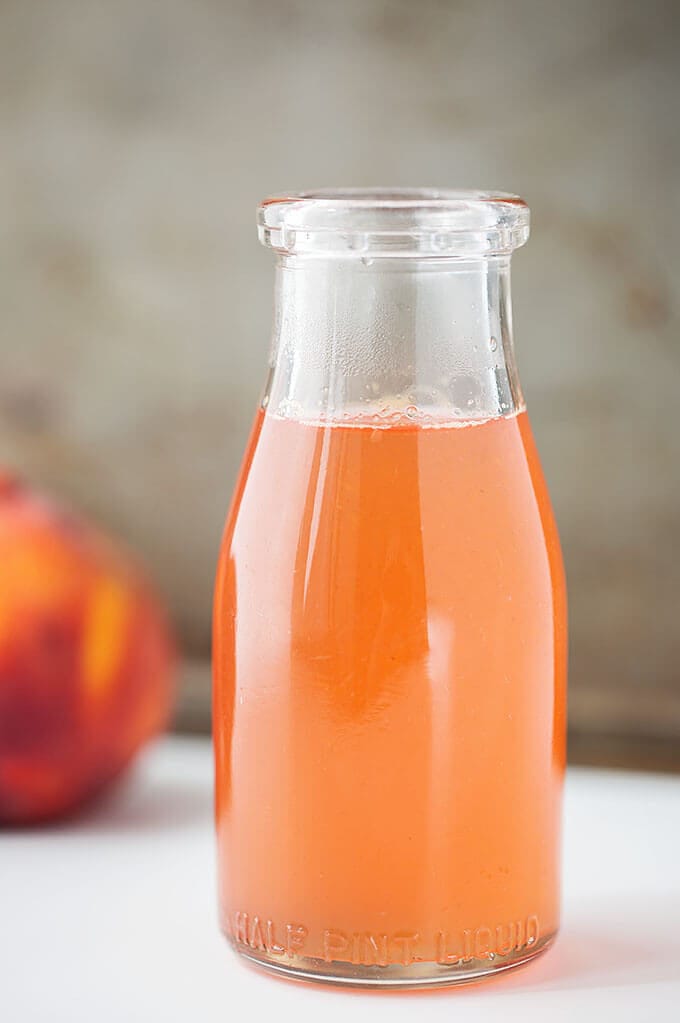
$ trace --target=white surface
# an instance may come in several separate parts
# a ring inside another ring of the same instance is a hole
[[[237,962],[217,932],[215,913],[210,750],[206,740],[166,740],[147,756],[125,787],[78,823],[48,830],[0,834],[0,1019],[5,1023],[224,1023],[229,1020],[341,1020],[366,1021],[385,1008],[389,1019],[500,1021],[504,1023],[603,1019],[621,1021],[676,1020],[680,1012],[680,778],[572,769],[568,782],[563,929],[556,947],[533,965],[482,985],[417,994],[366,994],[295,984],[259,974]]]

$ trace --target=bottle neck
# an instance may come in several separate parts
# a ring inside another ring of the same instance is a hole
[[[513,352],[509,256],[462,259],[320,258],[281,256],[277,266],[274,329],[269,380],[263,403],[273,415],[312,421],[391,421],[405,417],[427,421],[479,421],[512,414],[524,407]]]

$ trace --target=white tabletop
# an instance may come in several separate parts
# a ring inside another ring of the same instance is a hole
[[[555,948],[528,967],[478,985],[421,993],[361,993],[281,981],[239,964],[218,933],[215,913],[210,750],[206,740],[166,739],[147,754],[126,784],[78,823],[38,831],[0,833],[0,1018],[7,1023],[221,1023],[231,1020],[308,1021],[373,1020],[377,1009],[387,1008],[390,1022],[404,1019],[520,1022],[604,1019],[617,1022],[680,1019],[680,778],[573,769],[567,785],[563,930]]]

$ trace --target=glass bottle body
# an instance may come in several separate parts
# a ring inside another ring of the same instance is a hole
[[[549,944],[557,930],[559,911],[559,823],[564,754],[565,602],[559,540],[513,366],[507,257],[464,260],[322,259],[285,255],[279,268],[278,311],[269,386],[258,413],[224,535],[217,580],[214,632],[216,788],[221,927],[240,953],[276,971],[342,983],[388,986],[455,983],[524,962]]]

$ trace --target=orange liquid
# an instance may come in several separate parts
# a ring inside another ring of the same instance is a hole
[[[423,961],[455,964],[529,947],[555,932],[558,924],[559,818],[565,751],[565,594],[558,540],[528,421],[525,413],[476,425],[427,427],[404,422],[388,427],[308,424],[259,415],[225,531],[217,581],[214,631],[216,791],[222,925],[232,940],[259,955],[385,965]]]

